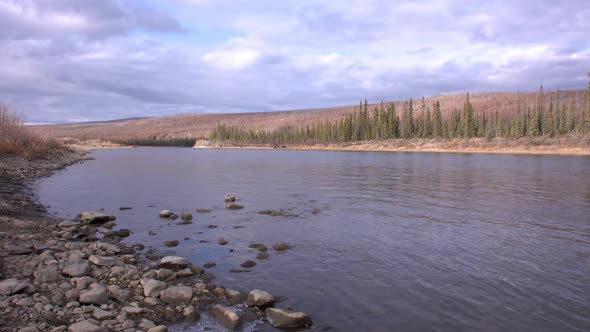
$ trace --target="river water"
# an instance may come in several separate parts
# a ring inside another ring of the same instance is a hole
[[[484,154],[404,153],[155,148],[97,150],[90,155],[96,159],[72,166],[36,183],[40,201],[59,217],[73,217],[81,211],[102,209],[117,216],[117,227],[131,229],[133,233],[127,240],[189,258],[196,265],[214,261],[218,266],[207,270],[216,275],[215,283],[246,291],[256,287],[287,298],[279,306],[292,306],[311,315],[316,328],[337,331],[590,331],[590,158],[578,156],[551,156]],[[269,249],[270,259],[261,261],[247,273],[230,273],[246,260],[256,260],[257,251],[247,246],[258,241],[269,246],[278,241],[289,243],[293,248],[279,253]],[[157,217],[161,209],[193,213],[193,225],[179,225]],[[243,210],[226,210],[223,196],[227,193],[236,195]],[[265,209],[283,210],[297,217],[259,215],[255,212]],[[177,248],[164,248],[163,240],[180,240]],[[216,243],[221,236],[230,242],[224,247]],[[196,208],[207,208],[213,212],[197,214]],[[133,207],[121,212],[118,207]]]

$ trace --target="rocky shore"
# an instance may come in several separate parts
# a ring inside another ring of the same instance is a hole
[[[272,308],[276,299],[270,294],[261,290],[240,291],[228,289],[213,283],[214,276],[182,257],[166,256],[154,261],[145,260],[143,245],[120,242],[129,233],[126,229],[116,229],[116,217],[93,212],[83,212],[74,220],[53,220],[35,200],[29,185],[30,180],[40,176],[46,176],[55,170],[84,159],[84,153],[72,152],[55,159],[31,162],[13,157],[0,156],[2,193],[0,191],[0,331],[167,331],[169,326],[179,322],[196,323],[203,315],[214,317],[218,329],[234,330],[246,325],[267,324],[279,328],[309,328],[313,323],[307,314],[289,309]]]

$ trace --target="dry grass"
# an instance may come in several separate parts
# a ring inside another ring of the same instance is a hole
[[[29,130],[24,124],[23,117],[16,113],[12,112],[4,105],[0,103],[0,154],[16,155],[26,158],[30,160],[35,159],[44,159],[54,155],[59,154],[64,151],[64,147],[56,138],[43,138]]]

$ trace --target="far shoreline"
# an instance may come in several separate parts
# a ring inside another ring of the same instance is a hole
[[[240,146],[229,144],[225,145],[219,144],[202,144],[204,141],[200,141],[192,148],[201,149],[209,149],[213,148],[222,149],[246,149],[269,150],[291,150],[314,151],[334,151],[357,152],[401,152],[450,153],[491,154],[547,155],[590,156],[590,145],[568,144],[559,144],[560,142],[554,145],[532,145],[524,144],[512,145],[515,141],[503,140],[495,143],[486,141],[479,139],[473,139],[469,140],[453,140],[445,141],[423,140],[415,140],[408,142],[386,141],[375,141],[348,143],[332,144],[306,144],[271,146],[269,145],[248,145]]]

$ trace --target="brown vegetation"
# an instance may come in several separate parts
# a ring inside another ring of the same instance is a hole
[[[16,155],[30,159],[28,160],[46,158],[61,153],[64,149],[63,145],[55,138],[44,138],[30,131],[24,124],[22,116],[9,110],[5,105],[0,104],[0,154]]]
[[[185,114],[163,117],[119,120],[115,121],[74,124],[33,126],[34,131],[44,136],[55,137],[71,137],[84,140],[89,139],[98,139],[120,141],[132,139],[143,139],[208,138],[217,125],[222,123],[229,127],[238,127],[246,129],[271,130],[279,128],[312,124],[318,121],[335,120],[339,119],[358,110],[358,105],[318,109],[290,111],[226,114]],[[471,102],[476,112],[497,112],[501,116],[515,113],[521,104],[534,104],[538,97],[538,92],[527,93],[470,93]],[[447,117],[455,110],[462,110],[465,100],[465,93],[448,95],[434,96],[425,99],[426,105],[432,105],[436,100],[440,101],[442,116]],[[584,90],[562,91],[545,92],[545,100],[552,100],[569,105],[571,101],[581,103]],[[404,101],[395,101],[396,109],[402,110]],[[379,103],[369,105],[369,110],[379,106]]]

